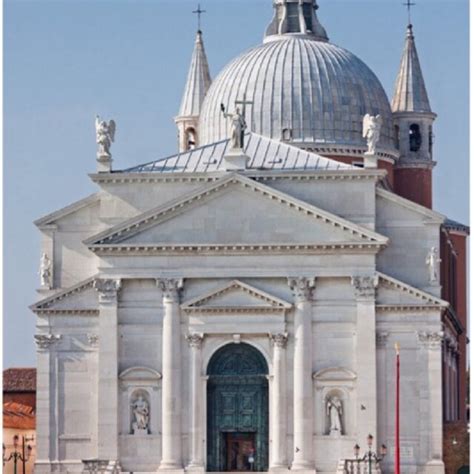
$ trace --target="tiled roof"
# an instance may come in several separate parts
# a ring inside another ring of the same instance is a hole
[[[11,368],[3,371],[3,392],[36,392],[36,368]]]
[[[296,171],[307,170],[311,171],[320,170],[346,170],[354,169],[353,166],[329,159],[314,153],[253,133],[248,133],[246,140],[245,153],[250,158],[248,168],[258,170],[273,170]],[[125,170],[115,172],[136,173],[142,172],[167,173],[187,173],[225,171],[224,157],[230,148],[230,140],[227,139],[210,145],[206,145],[195,149]]]
[[[7,402],[3,404],[3,428],[10,428],[26,430],[34,430],[36,426],[36,417],[34,409],[29,406],[14,402]]]

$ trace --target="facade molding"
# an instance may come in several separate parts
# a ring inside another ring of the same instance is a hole
[[[243,176],[233,173],[215,183],[199,189],[151,210],[145,212],[140,215],[85,240],[84,244],[92,250],[95,246],[117,244],[174,216],[182,214],[186,207],[196,202],[201,202],[212,194],[218,193],[230,186],[237,185],[260,194],[267,198],[278,202],[314,218],[348,233],[364,242],[388,244],[388,238],[378,233],[362,227],[319,208]]]

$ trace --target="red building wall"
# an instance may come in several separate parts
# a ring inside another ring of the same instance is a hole
[[[394,173],[394,191],[399,195],[430,209],[432,209],[432,169],[408,168],[395,168]]]

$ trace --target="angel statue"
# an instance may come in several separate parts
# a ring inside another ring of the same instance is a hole
[[[225,106],[221,103],[221,110],[225,118],[231,118],[231,149],[244,149],[244,135],[247,128],[247,124],[245,118],[242,114],[238,106],[233,114],[227,113]]]
[[[38,273],[40,277],[41,287],[51,289],[51,279],[52,275],[51,271],[52,269],[51,261],[46,253],[42,253],[40,261],[40,268]]]
[[[116,125],[115,121],[111,119],[108,123],[104,120],[101,120],[99,116],[96,116],[96,120],[95,124],[96,128],[96,141],[98,146],[98,150],[97,154],[98,158],[103,158],[101,157],[109,158],[111,157],[110,148],[115,139]]]
[[[327,414],[329,418],[329,430],[330,434],[335,434],[342,435],[342,422],[341,422],[343,411],[342,402],[337,396],[333,396],[328,398],[326,406]]]
[[[383,120],[380,115],[374,116],[369,115],[371,114],[365,114],[363,121],[363,138],[367,138],[368,150],[367,154],[371,155],[375,155],[377,143],[379,142]]]
[[[149,424],[149,409],[148,402],[140,395],[136,401],[132,405],[133,413],[135,421],[134,421],[132,426],[134,431],[139,430],[148,430]]]
[[[437,283],[439,280],[439,264],[443,261],[439,257],[437,247],[432,247],[426,259],[426,264],[429,269],[429,273],[430,283]]]

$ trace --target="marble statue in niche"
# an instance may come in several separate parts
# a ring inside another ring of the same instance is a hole
[[[132,404],[133,421],[132,422],[132,430],[134,434],[148,434],[149,429],[149,425],[150,415],[149,405],[146,399],[140,394],[137,398]]]
[[[327,416],[329,420],[329,434],[332,436],[338,436],[342,435],[342,421],[343,409],[342,402],[339,397],[335,396],[329,396],[326,403],[326,410]]]

